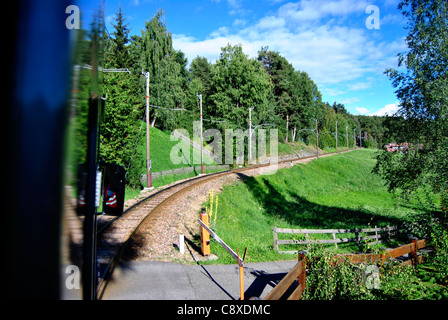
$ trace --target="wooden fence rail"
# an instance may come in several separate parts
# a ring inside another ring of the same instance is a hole
[[[315,243],[320,243],[324,244],[329,243],[333,243],[337,249],[339,243],[357,242],[358,244],[362,241],[369,239],[375,239],[375,244],[381,241],[381,239],[390,238],[398,233],[401,228],[397,226],[376,227],[361,229],[356,228],[352,229],[289,229],[273,227],[274,249],[281,253],[297,253],[298,250],[294,251],[279,251],[279,245],[287,245],[294,244],[299,245]],[[293,239],[286,240],[278,239],[278,234],[301,234],[305,235],[306,240],[299,240]],[[309,234],[331,234],[333,239],[309,239]],[[342,234],[345,233],[354,233],[356,237],[350,238],[337,238],[335,234]],[[366,235],[369,233],[375,233],[372,235]],[[362,234],[366,234],[363,237]]]
[[[421,240],[412,239],[412,243],[407,244],[380,254],[345,254],[335,255],[333,260],[328,263],[334,264],[343,263],[344,261],[348,261],[352,263],[373,263],[377,262],[384,263],[390,259],[400,257],[408,254],[410,259],[402,263],[415,265],[423,262],[423,257],[418,255],[418,250],[426,247],[426,239]],[[298,285],[292,293],[287,299],[290,300],[300,300],[304,291],[306,282],[306,267],[307,263],[305,257],[306,251],[299,251],[299,261],[288,273],[263,300],[278,300],[283,297],[285,293],[291,286],[295,279],[298,279]]]
[[[402,263],[405,264],[411,264],[415,265],[423,262],[423,257],[418,255],[418,250],[426,247],[426,239],[418,240],[413,238],[411,243],[404,245],[398,247],[378,254],[349,254],[337,255],[341,259],[346,259],[353,263],[366,263],[379,262],[383,263],[391,259],[400,257],[408,254],[410,259]]]
[[[305,288],[306,277],[305,254],[304,252],[299,252],[298,262],[288,273],[274,288],[263,300],[279,300],[291,286],[295,279],[298,279],[298,285],[295,289],[289,296],[286,300],[300,300],[302,296],[303,292]]]

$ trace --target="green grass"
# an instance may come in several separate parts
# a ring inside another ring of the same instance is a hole
[[[170,156],[171,151],[175,146],[179,144],[180,140],[172,141],[170,137],[171,133],[162,131],[156,128],[150,128],[150,147],[151,173],[165,171],[186,167],[200,166],[201,165],[193,162],[194,159],[200,159],[200,151],[190,146],[190,157],[185,156],[185,160],[178,164],[173,163]],[[133,157],[133,162],[139,162],[141,169],[138,176],[146,174],[146,130],[143,126],[142,131],[136,151],[136,153]],[[193,172],[185,174],[167,175],[153,180],[153,186],[156,188],[180,180],[195,176],[199,173],[193,171]],[[139,195],[141,190],[128,185],[126,188],[125,200],[133,198]],[[204,165],[215,165],[213,160],[204,153]]]
[[[174,164],[170,158],[170,152],[181,140],[171,141],[170,137],[171,133],[162,131],[156,128],[150,128],[150,156],[152,164],[151,172],[157,172],[192,166],[199,166],[200,164],[193,164],[193,154],[198,159],[200,159],[200,151],[190,147],[190,158],[185,158],[188,163]],[[146,133],[140,138],[137,150],[137,157],[146,164]],[[215,165],[214,161],[204,154],[204,164]],[[146,169],[145,165],[142,174],[146,173]],[[144,127],[141,132],[147,132]]]
[[[157,172],[171,170],[184,167],[199,166],[200,164],[193,163],[193,159],[200,159],[200,151],[190,147],[190,156],[187,163],[175,164],[171,161],[170,156],[171,150],[178,144],[180,140],[176,141],[171,141],[170,136],[172,132],[164,131],[152,127],[150,130],[150,156],[152,165],[151,172]],[[136,149],[136,155],[133,156],[133,161],[140,161],[142,169],[140,175],[146,174],[146,127],[143,125],[138,145]],[[153,186],[157,188],[171,183],[177,181],[192,177],[197,176],[199,172],[191,172],[191,173],[171,175],[167,175],[159,178],[153,179]],[[303,150],[308,150],[311,148],[300,142],[295,143],[278,143],[279,155],[293,154],[298,151]],[[140,194],[140,190],[127,186],[125,200],[133,198]],[[204,162],[205,166],[216,164],[213,160],[204,153]],[[211,173],[216,171],[206,170],[206,173]]]
[[[312,228],[316,229],[343,228],[395,225],[403,222],[419,210],[416,205],[400,205],[383,185],[383,181],[371,172],[376,160],[374,160],[375,150],[359,150],[351,152],[318,159],[309,163],[278,171],[275,175],[251,177],[243,176],[241,180],[225,188],[219,195],[219,207],[216,225],[212,225],[219,236],[235,250],[237,248],[241,251],[248,247],[247,257],[249,262],[294,259],[291,255],[280,255],[273,248],[272,226],[287,228]],[[218,263],[235,263],[217,242],[212,241],[212,252],[220,257]],[[359,249],[349,245],[339,245],[339,251],[345,252]]]

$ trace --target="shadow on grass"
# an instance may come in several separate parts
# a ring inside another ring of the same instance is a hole
[[[239,174],[240,179],[246,184],[252,195],[263,207],[268,215],[280,218],[289,224],[299,226],[302,228],[344,228],[361,227],[369,225],[374,226],[399,225],[405,221],[396,217],[389,217],[380,215],[364,210],[355,210],[323,205],[311,202],[299,195],[291,192],[287,193],[274,185],[267,179],[263,177],[257,179],[243,174]]]

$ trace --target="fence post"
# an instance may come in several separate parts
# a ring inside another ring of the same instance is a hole
[[[375,245],[378,244],[379,240],[378,235],[378,230],[376,225],[375,227],[375,238],[376,242],[375,240]]]
[[[334,241],[335,247],[337,249],[338,249],[338,245],[337,245],[335,233],[332,233],[332,237]]]
[[[275,250],[278,252],[279,251],[278,242],[277,229],[274,225],[273,230],[273,235],[274,241],[273,245]]]
[[[298,261],[302,261],[302,270],[298,278],[298,284],[299,286],[302,285],[302,288],[299,299],[300,299],[305,289],[306,281],[306,263],[305,259],[306,251],[302,250],[303,251],[299,251],[298,257]]]
[[[359,230],[356,226],[354,229],[355,236],[355,240],[358,246],[360,245]]]
[[[210,255],[210,235],[208,231],[203,227],[201,227],[201,247],[202,253],[205,257],[206,256]],[[207,213],[206,212],[206,208],[202,208],[202,211],[200,217],[202,222],[208,227],[209,227],[209,218]]]
[[[185,252],[184,247],[185,249],[184,237],[183,233],[182,235],[179,235],[179,251],[181,255],[182,253],[182,256]]]
[[[411,257],[412,265],[417,265],[417,238],[412,238],[412,250],[409,254],[410,259]]]

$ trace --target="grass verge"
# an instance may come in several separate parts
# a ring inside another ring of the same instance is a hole
[[[297,165],[291,168],[279,170],[275,175],[251,177],[241,175],[241,179],[232,185],[225,187],[219,196],[219,206],[216,224],[211,224],[217,234],[235,250],[237,248],[241,251],[248,247],[247,259],[251,262],[283,260],[296,258],[290,255],[278,254],[273,248],[272,226],[284,228],[304,228],[317,229],[365,227],[396,225],[405,221],[421,209],[415,204],[401,204],[389,193],[379,177],[371,173],[375,160],[375,150],[359,150],[352,152],[319,159],[303,165]],[[220,245],[212,240],[212,252],[219,257],[218,263],[235,263]],[[339,245],[338,252],[351,252],[360,250],[355,244]]]

